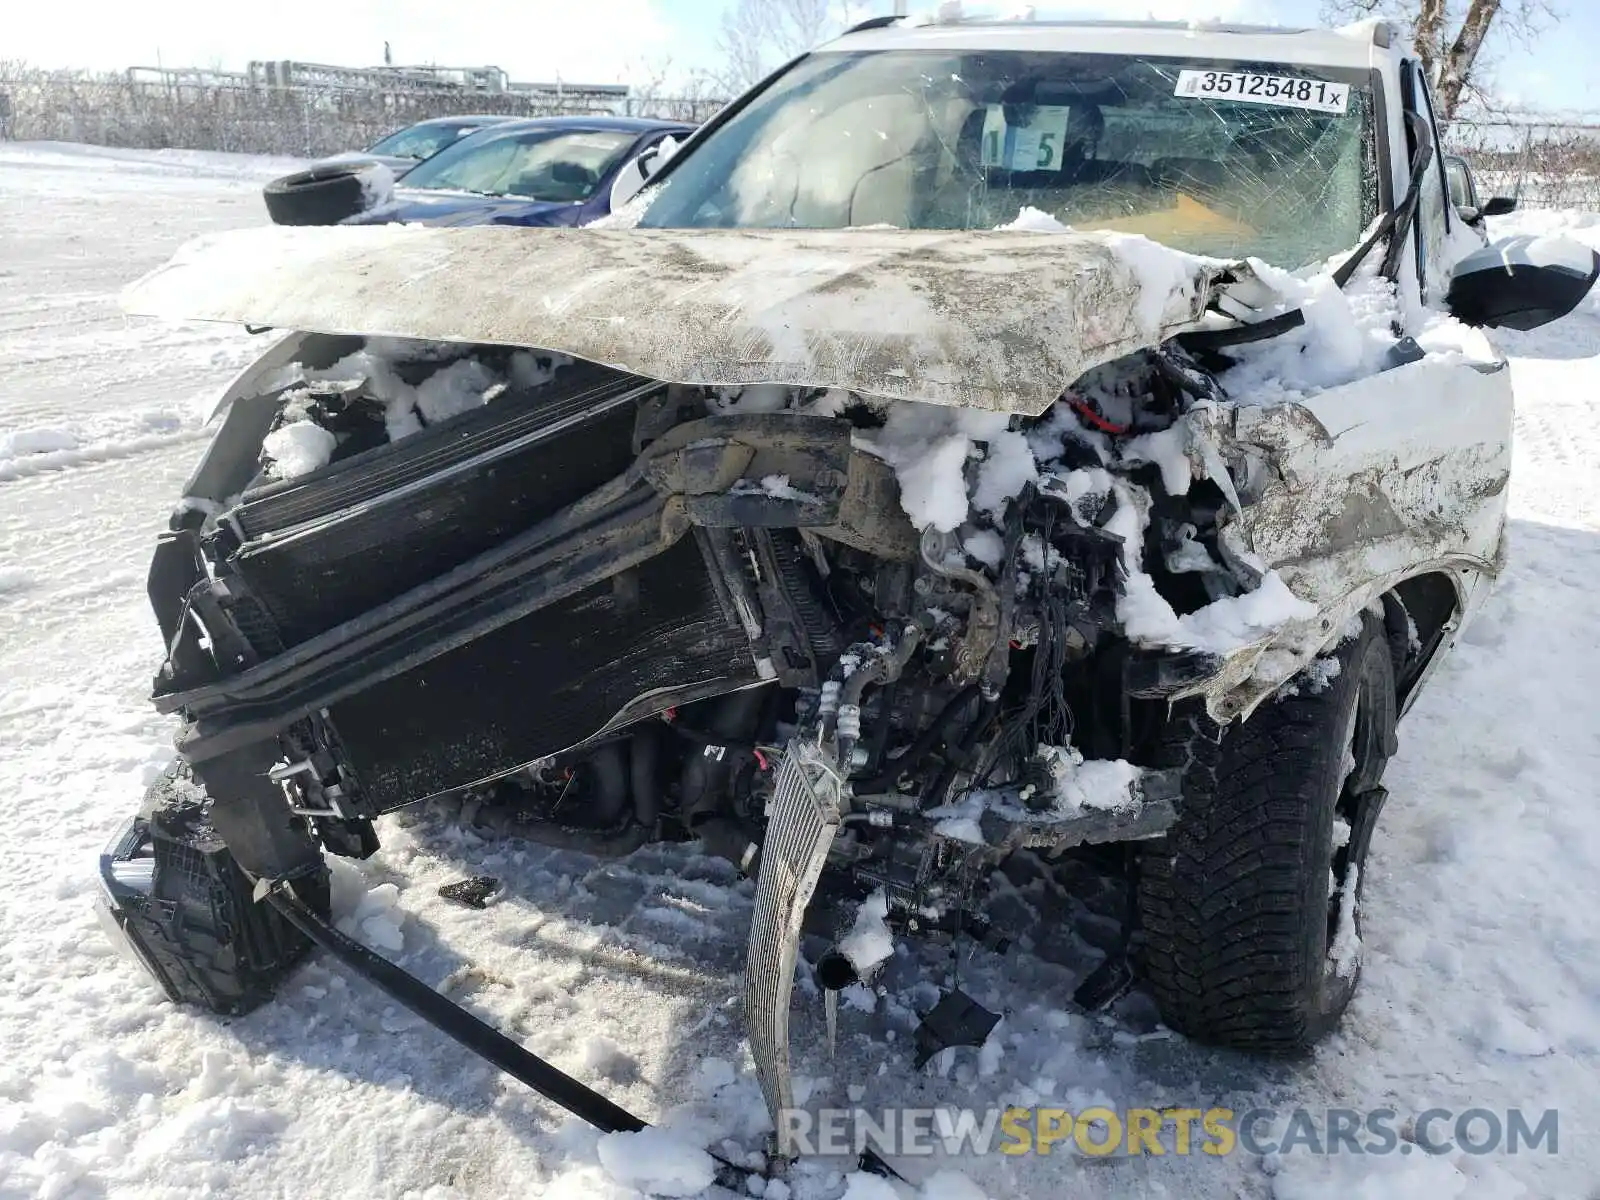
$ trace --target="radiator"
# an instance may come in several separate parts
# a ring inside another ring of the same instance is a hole
[[[789,1050],[789,1013],[802,921],[839,824],[838,773],[814,746],[791,741],[780,766],[769,808],[748,947],[745,980],[746,1022],[758,1078],[778,1135],[780,1155],[790,1155],[783,1112],[794,1107]]]

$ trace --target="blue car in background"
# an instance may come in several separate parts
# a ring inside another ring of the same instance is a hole
[[[315,165],[380,161],[398,178],[446,146],[485,128],[516,119],[504,116],[467,114],[425,120],[391,133],[365,149],[329,156]]]
[[[505,120],[456,138],[407,171],[397,186],[393,171],[367,155],[352,155],[349,161],[326,161],[267,184],[262,192],[271,220],[284,225],[375,224],[409,222],[437,225],[505,224],[527,226],[578,226],[608,214],[612,187],[619,174],[646,155],[660,162],[675,142],[681,143],[696,126],[676,121],[596,116]]]
[[[661,120],[608,117],[557,117],[507,122],[460,139],[410,170],[388,199],[342,221],[346,224],[416,222],[433,225],[505,224],[527,226],[579,226],[609,213],[612,182],[627,164],[671,138],[681,143],[694,129],[693,125]]]

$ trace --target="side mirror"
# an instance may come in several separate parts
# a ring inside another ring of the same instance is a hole
[[[1537,328],[1572,312],[1600,276],[1600,254],[1570,238],[1519,236],[1501,239],[1461,259],[1455,268],[1447,300],[1452,314],[1469,325],[1526,330]]]
[[[1482,207],[1480,216],[1498,216],[1510,214],[1517,209],[1519,202],[1518,198],[1512,197],[1497,196],[1489,199]]]

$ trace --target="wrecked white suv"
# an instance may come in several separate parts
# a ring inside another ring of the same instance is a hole
[[[305,923],[328,904],[323,854],[371,855],[375,817],[426,798],[464,793],[523,835],[618,855],[652,839],[699,839],[757,878],[746,987],[754,1059],[774,1109],[789,1105],[787,1021],[802,920],[815,895],[865,901],[863,921],[899,934],[998,941],[983,915],[987,880],[1006,857],[1117,843],[1134,898],[1125,954],[1114,950],[1092,991],[1113,992],[1127,965],[1175,1029],[1253,1051],[1293,1051],[1333,1028],[1357,984],[1362,875],[1400,718],[1482,597],[1501,556],[1513,410],[1507,367],[1476,326],[1532,327],[1571,309],[1600,265],[1565,242],[1483,243],[1449,202],[1425,81],[1382,23],[1327,33],[1039,23],[915,25],[875,21],[788,65],[700,129],[607,229],[254,229],[191,247],[130,292],[133,310],[291,330],[227,391],[225,415],[157,548],[149,590],[167,648],[153,701],[182,719],[179,765],[104,857],[109,913],[174,997],[233,1012],[259,1002],[305,947]],[[888,939],[866,936],[815,964],[828,990],[871,972]],[[968,1001],[928,1034],[929,1048],[988,1029]]]

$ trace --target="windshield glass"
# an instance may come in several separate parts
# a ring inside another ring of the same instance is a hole
[[[875,224],[924,229],[988,229],[1012,221],[1029,205],[1077,228],[1137,232],[1189,251],[1229,258],[1255,254],[1288,268],[1317,261],[1355,244],[1377,208],[1369,81],[1366,74],[1292,66],[1045,52],[897,51],[814,54],[797,64],[674,167],[640,220],[644,226],[837,228]]]
[[[402,182],[406,188],[445,189],[556,202],[580,202],[590,198],[607,172],[636,140],[636,134],[618,131],[562,131],[537,129],[502,133],[486,131],[444,149],[408,173]]]
[[[484,127],[482,123],[447,123],[414,126],[391,134],[369,147],[369,153],[422,160],[466,134],[474,132]]]

